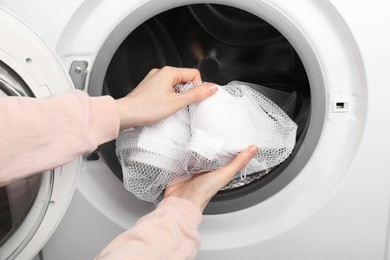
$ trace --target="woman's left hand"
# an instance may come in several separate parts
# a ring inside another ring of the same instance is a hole
[[[162,69],[155,69],[151,70],[139,85],[130,93],[126,96],[117,100],[116,101],[118,109],[120,121],[120,130],[128,129],[132,127],[141,126],[154,123],[172,114],[191,103],[199,102],[212,95],[217,92],[217,88],[215,84],[209,83],[195,88],[189,91],[182,93],[176,93],[173,88],[175,85],[192,81],[201,81],[199,70],[186,68],[163,67]]]

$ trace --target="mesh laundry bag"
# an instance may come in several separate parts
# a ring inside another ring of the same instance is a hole
[[[271,168],[283,162],[289,155],[294,147],[297,127],[287,114],[273,102],[262,94],[250,87],[245,83],[234,81],[225,86],[220,86],[216,94],[199,103],[192,104],[158,123],[128,130],[120,133],[117,139],[116,148],[117,155],[122,167],[124,184],[127,189],[141,199],[152,202],[158,201],[164,189],[169,185],[186,180],[194,174],[214,170],[226,165],[241,151],[253,143],[261,149],[250,162],[245,170],[245,174],[250,174]],[[183,92],[193,87],[193,83],[176,86],[176,92]],[[282,103],[288,107],[291,102],[285,99]]]

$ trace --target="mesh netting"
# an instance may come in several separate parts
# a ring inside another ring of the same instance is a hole
[[[294,94],[286,97],[277,92],[269,92],[267,88],[242,82],[235,81],[223,86],[218,86],[219,90],[216,94],[199,103],[191,104],[173,115],[157,123],[141,127],[133,128],[120,133],[116,142],[116,152],[122,167],[124,186],[141,200],[156,202],[160,199],[163,191],[168,186],[186,180],[196,173],[212,171],[224,166],[232,160],[241,151],[251,144],[258,146],[260,150],[249,163],[245,170],[245,175],[267,170],[283,162],[291,153],[295,144],[297,126],[281,108],[264,95],[258,92],[263,92],[288,112],[294,110],[290,108],[295,105]],[[176,92],[185,92],[196,85],[192,83],[175,86]]]

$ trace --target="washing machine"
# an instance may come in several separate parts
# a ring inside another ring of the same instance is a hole
[[[79,159],[68,164],[16,182],[0,188],[0,259],[30,259],[38,253],[55,229],[64,213],[68,205],[76,183]],[[0,32],[1,36],[0,45],[0,99],[9,96],[21,96],[41,98],[68,91],[73,88],[71,80],[54,51],[45,43],[27,26],[13,15],[0,8]],[[14,116],[19,116],[16,110]],[[5,125],[8,122],[0,122]],[[7,137],[2,135],[2,139]]]
[[[390,95],[390,37],[388,33],[390,2],[383,0],[364,1],[332,0],[317,1],[303,0],[250,0],[246,1],[220,0],[207,1],[181,0],[160,1],[156,0],[116,1],[73,0],[62,2],[39,0],[1,0],[1,23],[2,36],[0,54],[3,95],[30,95],[38,98],[76,88],[95,96],[110,95],[119,99],[135,87],[151,68],[169,66],[198,68],[204,80],[223,84],[237,80],[267,87],[287,97],[294,97],[292,118],[298,125],[296,146],[288,159],[275,168],[233,181],[217,194],[206,208],[200,230],[202,244],[196,259],[389,259],[390,164],[388,158],[390,122],[387,118],[390,104],[387,100]],[[1,243],[1,258],[72,259],[91,259],[117,235],[132,227],[138,218],[153,210],[154,206],[137,199],[123,188],[120,166],[115,155],[115,141],[102,145],[95,151],[68,164],[13,186],[6,186],[1,194],[7,200],[9,220],[15,214],[20,223],[6,231]],[[21,190],[29,199],[21,215],[14,212],[21,200],[11,195]]]

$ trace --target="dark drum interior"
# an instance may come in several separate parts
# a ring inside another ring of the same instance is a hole
[[[197,4],[176,8],[166,11],[151,18],[139,26],[125,39],[112,58],[105,77],[103,92],[117,98],[123,97],[135,87],[152,68],[159,68],[167,66],[199,68],[204,81],[214,82],[221,85],[237,80],[256,84],[290,93],[296,92],[297,97],[293,119],[298,125],[297,141],[294,151],[286,161],[260,177],[253,177],[251,181],[239,187],[220,191],[213,199],[205,213],[222,213],[241,209],[264,200],[273,194],[251,198],[252,202],[247,205],[225,206],[219,207],[218,202],[227,202],[241,196],[246,196],[257,190],[262,189],[276,179],[289,174],[283,171],[294,158],[302,143],[309,123],[310,107],[310,87],[305,69],[298,55],[291,44],[280,32],[267,22],[245,11],[228,6],[205,4]],[[115,175],[122,180],[121,168],[115,154],[115,141],[100,146],[99,150]],[[284,186],[291,180],[291,176],[286,182]]]

